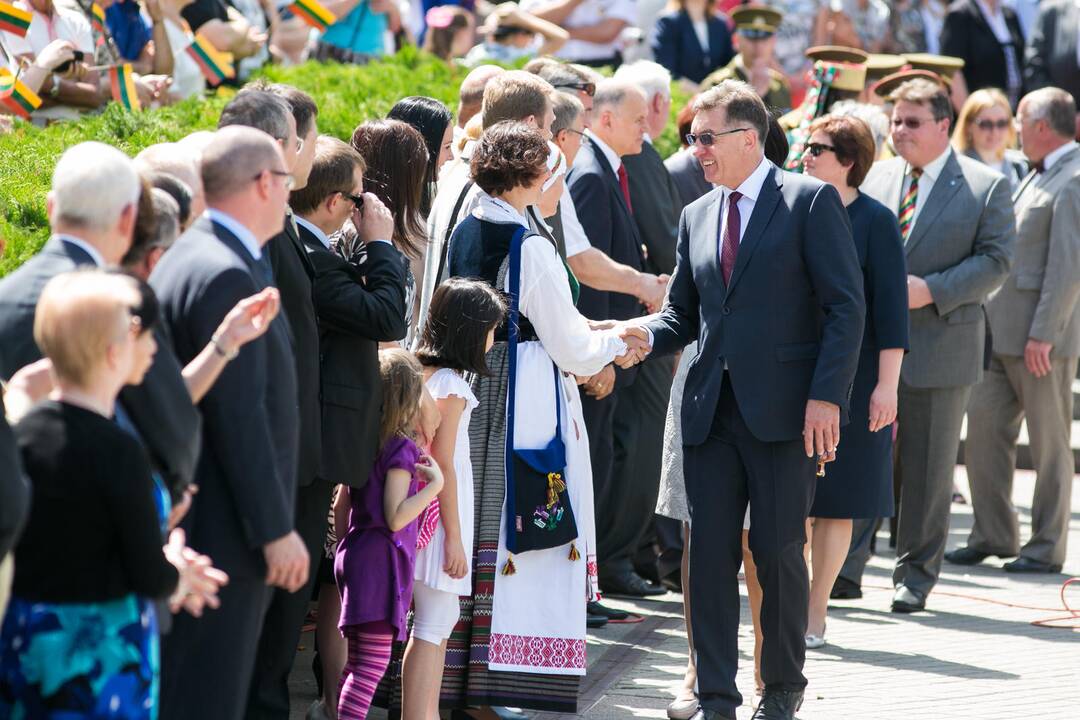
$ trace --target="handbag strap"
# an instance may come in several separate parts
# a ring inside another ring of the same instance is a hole
[[[449,243],[452,235],[457,225],[457,218],[463,204],[469,192],[474,185],[474,181],[469,180],[462,189],[457,199],[451,214],[443,240],[437,272],[435,279],[436,285],[442,282],[446,264],[448,257]]]
[[[506,499],[506,541],[508,550],[512,553],[516,551],[516,540],[517,528],[514,502],[516,495],[513,469],[514,435],[516,399],[517,347],[519,343],[519,311],[521,251],[527,228],[520,226],[515,232],[510,243],[508,278],[509,284],[510,305],[508,319],[509,382],[508,389],[505,451]],[[559,383],[559,372],[557,366],[552,362],[554,377],[556,420],[556,437],[561,437],[561,395]]]

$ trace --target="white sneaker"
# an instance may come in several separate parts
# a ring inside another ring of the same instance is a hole
[[[823,634],[819,636],[808,634],[805,637],[805,647],[808,649],[818,649],[825,646],[826,642],[823,630]]]
[[[305,720],[330,720],[330,717],[326,709],[325,703],[321,699],[313,702],[311,706],[309,707],[305,716]]]
[[[667,708],[667,715],[670,720],[691,720],[699,710],[699,702],[697,696],[687,698],[677,698],[670,703]]]

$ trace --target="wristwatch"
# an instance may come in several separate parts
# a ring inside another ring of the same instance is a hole
[[[49,91],[49,96],[54,99],[58,97],[60,89],[61,76],[57,73],[53,72],[51,76],[51,85]]]
[[[230,352],[226,350],[220,341],[217,335],[211,337],[211,344],[213,345],[215,353],[222,357],[228,362],[236,358],[239,352],[239,347]]]

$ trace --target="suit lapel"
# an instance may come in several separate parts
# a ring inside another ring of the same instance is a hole
[[[909,256],[916,245],[924,238],[938,216],[944,209],[959,190],[962,177],[962,172],[954,153],[950,153],[940,175],[934,183],[929,196],[924,206],[919,212],[913,228],[906,244],[906,252]]]
[[[905,175],[906,164],[903,160],[899,160],[893,164],[891,169],[884,173],[881,181],[884,187],[884,192],[881,198],[882,203],[893,212],[894,215],[898,215]]]
[[[772,167],[762,186],[760,194],[756,202],[745,232],[740,244],[730,282],[727,288],[728,297],[740,278],[760,240],[781,198],[781,194],[779,189],[782,185],[782,177],[778,168]]]
[[[704,232],[701,236],[708,245],[703,249],[704,255],[704,267],[711,275],[715,275],[715,279],[720,288],[724,287],[719,261],[720,249],[719,224],[719,214],[721,210],[723,196],[722,191],[717,189],[713,198],[706,207],[704,222]]]
[[[609,162],[606,155],[598,145],[589,138],[589,145],[596,159],[598,166],[604,170],[604,176],[610,189],[616,198],[618,203],[627,215],[631,215],[630,210],[626,203],[621,187],[618,181],[616,171]]]
[[[309,278],[314,278],[315,272],[299,234],[299,229],[294,217],[291,207],[287,212],[287,214],[284,225],[284,232],[288,237],[295,251],[299,256],[306,272]]]

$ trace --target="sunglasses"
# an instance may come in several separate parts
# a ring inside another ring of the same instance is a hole
[[[976,127],[981,130],[987,132],[994,130],[1004,130],[1008,128],[1010,124],[1010,121],[1006,119],[1000,119],[996,121],[986,120],[982,120],[975,123]]]
[[[831,152],[836,153],[836,148],[833,146],[821,143],[811,143],[806,146],[806,151],[815,158],[820,156],[826,152]]]
[[[904,118],[894,117],[891,122],[892,128],[900,128],[902,125],[910,130],[917,130],[924,124],[937,122],[937,120],[931,118],[923,119],[911,117]]]
[[[717,138],[731,134],[750,130],[752,128],[735,128],[728,130],[719,132],[709,131],[704,131],[700,133],[688,133],[685,137],[687,144],[692,147],[699,142],[702,146],[709,147],[715,144]]]
[[[364,201],[363,195],[353,195],[347,192],[343,191],[340,194],[349,200],[353,203],[357,211],[362,211],[363,207]]]
[[[567,83],[554,85],[556,89],[563,88],[574,89],[586,93],[589,97],[593,97],[596,91],[596,84],[591,82],[587,82],[583,83]]]

